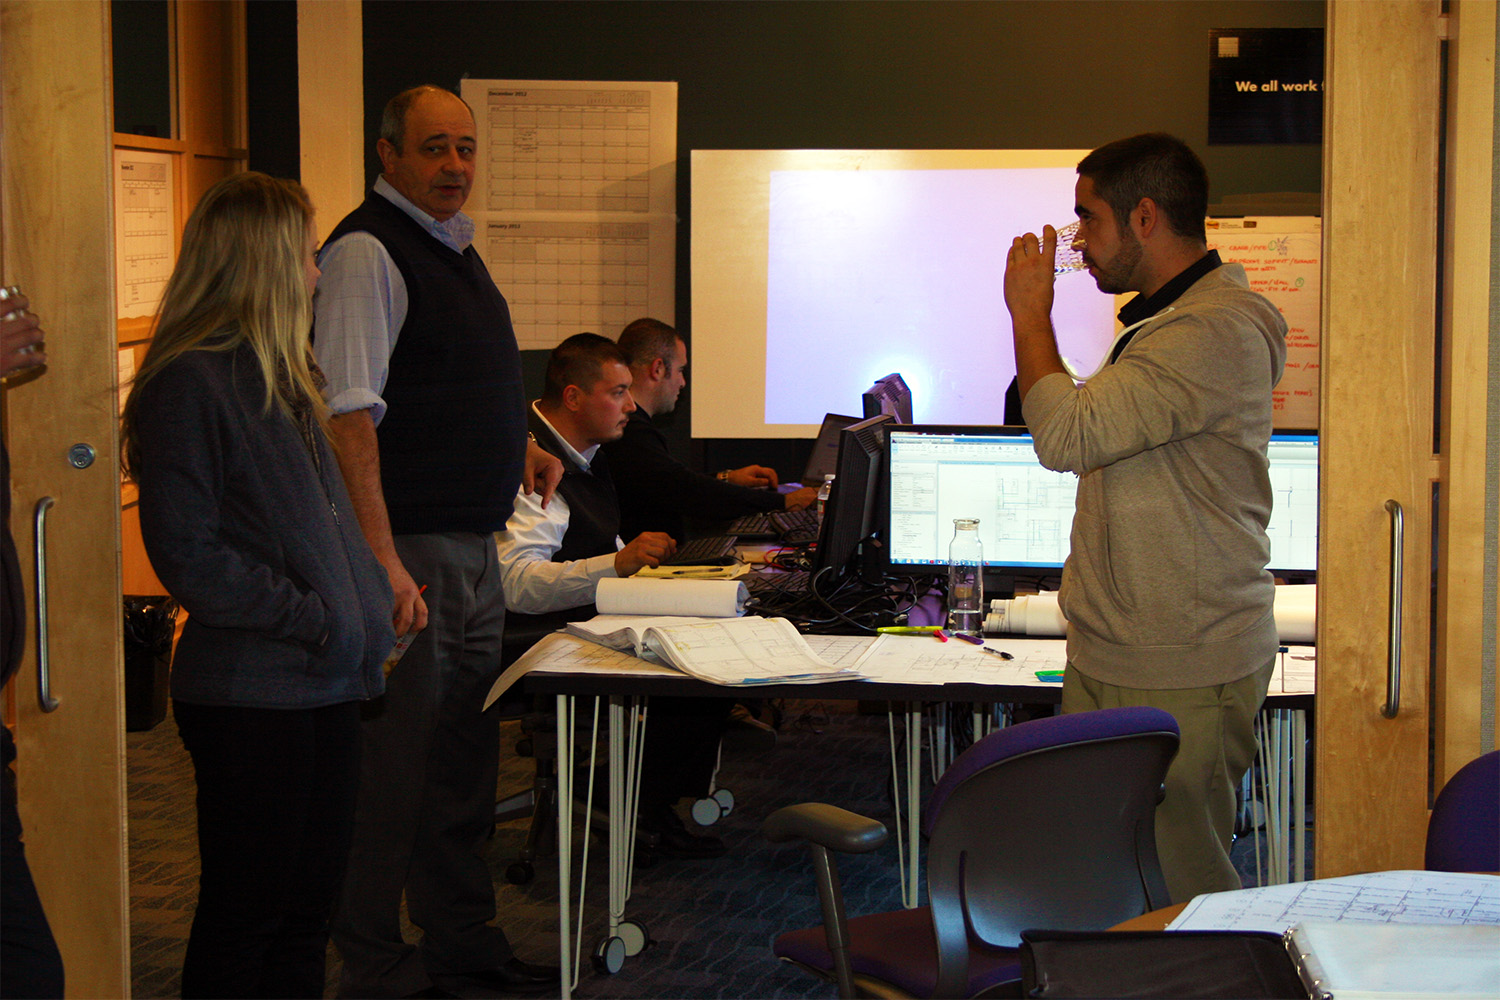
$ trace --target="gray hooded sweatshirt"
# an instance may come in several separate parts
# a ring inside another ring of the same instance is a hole
[[[1235,681],[1267,663],[1278,646],[1266,529],[1272,505],[1266,450],[1272,427],[1272,390],[1284,371],[1286,324],[1274,305],[1249,288],[1242,265],[1223,264],[1194,283],[1168,308],[1139,328],[1117,360],[1080,387],[1058,372],[1035,383],[1022,407],[1042,466],[1080,474],[1071,544],[1060,591],[1060,607],[1069,622],[1068,658],[1080,672],[1106,684],[1151,689],[1199,687]]]

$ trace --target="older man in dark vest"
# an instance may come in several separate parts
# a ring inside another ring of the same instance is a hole
[[[632,576],[646,566],[656,566],[675,552],[675,540],[661,532],[643,532],[626,544],[619,538],[620,510],[612,478],[600,445],[619,438],[636,406],[631,395],[632,374],[619,347],[607,338],[586,332],[569,338],[552,351],[542,397],[531,406],[530,427],[537,442],[562,461],[565,471],[556,495],[546,508],[533,498],[520,494],[507,530],[497,537],[501,575],[511,616],[507,631],[542,631],[594,616],[594,590],[601,578]],[[690,833],[671,807],[680,797],[706,794],[730,701],[710,698],[659,698],[652,701],[643,758],[640,830],[652,836],[657,853],[683,859],[721,856],[727,850],[719,839]]]
[[[355,838],[331,933],[344,961],[339,994],[358,997],[451,996],[457,991],[548,992],[559,988],[559,970],[519,961],[495,919],[494,885],[479,848],[491,826],[499,753],[498,724],[480,706],[499,669],[505,609],[491,533],[504,527],[519,487],[536,490],[545,504],[562,472],[556,459],[528,442],[519,352],[507,305],[472,245],[474,223],[460,211],[472,186],[476,151],[474,117],[461,98],[437,87],[419,87],[396,96],[385,108],[377,149],[384,169],[370,196],[332,232],[318,261],[323,273],[315,302],[316,352],[329,381],[330,429],[360,528],[391,579],[396,633],[420,632],[388,678],[386,696],[365,721]],[[412,922],[424,931],[420,948],[404,941],[399,917],[403,893]]]

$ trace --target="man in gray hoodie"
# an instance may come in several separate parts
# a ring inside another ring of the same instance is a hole
[[[1071,545],[1059,599],[1069,625],[1064,712],[1137,704],[1161,707],[1176,717],[1183,737],[1155,820],[1159,853],[1171,898],[1182,903],[1197,894],[1241,887],[1229,857],[1237,786],[1256,752],[1252,721],[1264,697],[1278,646],[1266,527],[1273,503],[1265,453],[1272,426],[1272,392],[1285,363],[1285,322],[1271,302],[1249,289],[1242,266],[1222,263],[1206,244],[1207,174],[1199,158],[1180,139],[1147,133],[1103,145],[1080,162],[1075,193],[1085,262],[1102,293],[1139,292],[1118,314],[1127,329],[1101,370],[1080,386],[1063,367],[1050,319],[1056,234],[1051,228],[1013,240],[1003,286],[1012,321],[1022,406],[1041,464],[1080,475]]]

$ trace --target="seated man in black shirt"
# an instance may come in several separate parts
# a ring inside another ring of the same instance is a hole
[[[620,514],[608,464],[599,446],[619,437],[634,406],[630,392],[631,374],[618,347],[606,338],[586,332],[569,338],[551,352],[542,397],[531,405],[530,428],[538,444],[563,462],[564,474],[549,505],[543,507],[538,496],[520,492],[506,530],[497,534],[500,573],[507,604],[506,635],[546,631],[595,616],[594,595],[599,578],[632,576],[645,566],[656,566],[675,551],[674,539],[661,532],[641,532],[627,545],[620,538]],[[655,851],[668,857],[705,858],[723,855],[727,847],[717,838],[691,834],[671,808],[681,796],[703,797],[708,790],[730,701],[717,698],[653,698],[649,709],[641,779],[639,829],[655,836]]]
[[[633,378],[632,394],[637,405],[620,439],[605,445],[619,494],[622,534],[658,530],[682,541],[685,518],[726,520],[756,512],[804,509],[816,500],[817,487],[811,485],[787,494],[777,493],[778,478],[774,469],[753,465],[709,475],[692,470],[669,454],[666,439],[652,420],[672,410],[685,383],[686,345],[673,328],[657,320],[641,317],[628,325],[617,340],[628,362]]]

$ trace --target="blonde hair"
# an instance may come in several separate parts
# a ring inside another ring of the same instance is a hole
[[[321,424],[327,420],[327,408],[314,378],[309,345],[312,311],[305,270],[308,230],[314,213],[310,199],[300,184],[253,171],[228,176],[211,187],[195,207],[184,229],[180,255],[165,288],[152,339],[123,411],[121,448],[126,471],[134,476],[139,470],[139,450],[135,432],[137,402],[143,387],[174,360],[192,350],[229,351],[247,343],[257,356],[265,388],[265,413],[276,407],[295,420],[297,411],[308,412]]]

